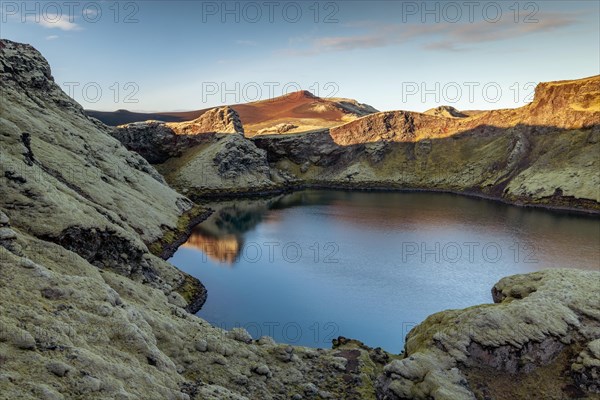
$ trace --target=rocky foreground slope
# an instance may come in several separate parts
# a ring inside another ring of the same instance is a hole
[[[329,351],[275,344],[268,336],[255,341],[243,330],[223,331],[188,313],[200,307],[206,293],[201,283],[174,268],[157,255],[165,256],[196,219],[205,217],[206,212],[167,186],[152,166],[111,137],[112,130],[90,118],[53,81],[47,61],[31,46],[0,40],[0,190],[0,399],[406,399],[530,398],[545,382],[543,399],[594,396],[598,391],[600,323],[599,273],[564,270],[548,271],[503,279],[492,291],[496,303],[433,315],[409,334],[405,353],[395,356],[340,338]],[[303,146],[312,146],[303,139],[278,156],[283,147],[264,150],[238,133],[208,135],[210,141],[183,152],[180,159],[194,160],[194,154],[211,154],[206,159],[225,182],[252,172],[272,183],[274,166],[286,162],[304,174],[328,159],[313,158],[304,171]],[[328,149],[329,161],[350,162],[357,149],[347,153],[329,139],[317,145]],[[364,146],[365,156],[376,160],[386,150]],[[281,169],[281,177],[287,185],[297,178]]]
[[[54,83],[47,61],[32,47],[4,40],[0,42],[1,109],[0,114],[1,149],[0,246],[0,399],[286,399],[291,397],[356,398],[363,392],[374,393],[373,383],[388,357],[385,353],[351,344],[347,350],[316,350],[276,344],[268,337],[254,342],[245,330],[223,331],[190,314],[201,306],[207,294],[202,284],[156,256],[166,254],[173,243],[181,242],[189,225],[207,212],[167,186],[160,175],[140,156],[127,150],[109,134],[108,128],[91,118]]]

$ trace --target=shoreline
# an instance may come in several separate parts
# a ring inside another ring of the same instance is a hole
[[[275,187],[270,189],[245,190],[240,192],[233,192],[225,193],[219,190],[201,193],[186,193],[194,202],[200,205],[214,202],[241,199],[257,199],[284,194],[288,194],[305,190],[330,190],[351,192],[416,193],[440,193],[449,194],[491,201],[522,208],[539,209],[559,214],[574,215],[595,218],[600,218],[600,203],[598,209],[580,208],[540,203],[530,203],[523,201],[513,201],[499,197],[473,191],[462,191],[445,189],[388,187],[376,186],[351,187],[341,184],[316,184],[306,183],[304,184],[287,186],[279,188]],[[593,200],[580,199],[581,203],[588,202],[592,202]]]

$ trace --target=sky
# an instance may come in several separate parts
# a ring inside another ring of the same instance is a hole
[[[600,1],[340,1],[26,1],[2,1],[0,9],[0,38],[32,44],[49,60],[56,83],[86,108],[109,111],[120,109],[139,111],[183,111],[266,99],[303,89],[322,97],[348,97],[382,110],[403,110],[423,111],[441,105],[450,105],[462,110],[518,107],[530,102],[535,84],[544,81],[575,79],[600,74]]]

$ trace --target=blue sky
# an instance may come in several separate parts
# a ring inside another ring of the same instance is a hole
[[[403,109],[421,111],[447,103],[461,109],[488,109],[520,106],[529,101],[535,82],[580,78],[600,74],[600,1],[586,1],[455,1],[245,1],[241,2],[201,1],[28,1],[2,1],[0,37],[32,44],[49,60],[57,82],[86,108],[102,110],[126,109],[144,111],[189,110],[268,98],[302,88],[321,96],[351,97],[382,110]]]

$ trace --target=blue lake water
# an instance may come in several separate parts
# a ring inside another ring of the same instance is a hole
[[[170,261],[182,270],[200,279],[208,289],[208,300],[198,315],[216,325],[227,329],[243,326],[256,338],[266,334],[281,342],[314,347],[331,347],[331,339],[341,336],[357,339],[371,346],[397,353],[403,350],[405,333],[432,313],[491,302],[491,288],[500,278],[510,275],[557,267],[600,270],[600,219],[568,215],[541,210],[520,208],[489,201],[447,194],[322,191],[304,191],[269,199],[243,200],[208,204],[216,213],[196,228],[187,243],[179,249]]]

